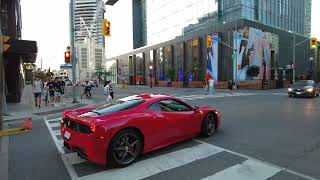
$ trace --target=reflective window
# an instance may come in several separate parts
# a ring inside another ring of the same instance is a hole
[[[128,110],[138,106],[139,105],[145,102],[144,100],[140,99],[131,99],[133,100],[121,101],[119,100],[113,103],[107,104],[104,105],[94,109],[89,112],[95,113],[98,115],[103,115],[108,114],[125,110]]]
[[[149,109],[160,111],[169,112],[179,112],[192,111],[192,109],[186,105],[182,103],[172,99],[165,99],[167,100],[162,100],[153,104],[149,106]]]

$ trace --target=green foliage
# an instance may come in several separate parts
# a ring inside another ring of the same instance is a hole
[[[255,65],[252,65],[251,67],[250,65],[246,72],[247,76],[254,77],[258,76],[260,72],[260,67]]]
[[[167,77],[171,79],[172,80],[174,80],[175,76],[175,72],[176,73],[174,68],[168,67],[167,70]]]

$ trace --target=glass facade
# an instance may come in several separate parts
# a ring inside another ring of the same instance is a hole
[[[176,0],[161,0],[163,1],[155,0],[146,0],[146,4],[147,36],[147,45],[157,44],[158,43],[172,39],[183,34],[183,28],[191,24],[199,23],[199,18],[207,14],[218,10],[218,6],[215,0],[186,0],[182,1]]]
[[[221,0],[222,21],[229,21],[241,18],[260,22],[267,25],[281,28],[289,31],[289,30],[305,36],[310,36],[311,30],[311,0],[266,0],[262,1],[252,0]]]
[[[145,66],[144,53],[138,53],[140,54],[136,54],[135,59],[135,73],[136,77],[138,74],[141,78],[140,84],[145,84]]]

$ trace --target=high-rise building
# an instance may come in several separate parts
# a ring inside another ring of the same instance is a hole
[[[236,80],[250,80],[246,72],[251,66],[256,65],[260,68],[259,74],[256,78],[262,80],[275,80],[280,79],[279,72],[284,73],[286,79],[292,79],[293,74],[292,69],[286,68],[296,60],[296,75],[305,73],[306,61],[309,57],[307,51],[309,47],[306,40],[310,36],[311,22],[311,0],[192,0],[167,0],[163,1],[153,0],[132,0],[132,28],[122,34],[132,34],[133,48],[122,53],[113,55],[108,60],[118,67],[118,73],[122,78],[126,78],[130,84],[134,84],[134,78],[138,74],[144,78],[143,83],[148,83],[152,76],[157,84],[161,85],[161,81],[165,81],[169,79],[181,82],[180,86],[193,86],[193,81],[202,81],[209,59],[214,63],[217,81]],[[208,52],[208,36],[218,41],[214,56]],[[122,0],[111,7],[115,10],[121,10],[120,5],[126,1]],[[124,44],[115,43],[109,45],[115,48]],[[175,77],[168,77],[172,69],[175,71]],[[294,54],[293,47],[294,42],[299,45]],[[120,37],[114,42],[121,42],[126,39]],[[130,19],[125,19],[127,24]],[[149,69],[145,67],[153,67]]]
[[[94,72],[96,68],[104,67],[105,61],[105,43],[104,36],[102,30],[102,24],[104,17],[105,10],[103,0],[75,0],[75,27],[76,31],[75,36],[75,45],[77,50],[78,56],[78,67],[80,80],[84,80],[96,78]]]
[[[218,0],[221,5],[221,9],[220,9],[222,21],[227,21],[239,19],[246,19],[263,23],[263,24],[279,28],[309,37],[311,33],[311,0],[260,0]]]

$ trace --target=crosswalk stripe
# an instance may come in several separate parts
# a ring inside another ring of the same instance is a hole
[[[227,180],[234,180],[235,178],[238,180],[264,180],[273,176],[277,173],[281,171],[281,169],[271,166],[267,165],[267,164],[256,161],[250,160],[248,160],[240,164],[235,165],[231,167],[221,171],[211,176],[207,177],[201,180],[222,180],[220,179]]]
[[[51,123],[50,126],[52,128],[56,127],[60,127],[60,122],[56,123]]]
[[[51,128],[51,126],[49,122],[54,121],[58,120],[56,119],[61,119],[59,118],[48,120],[47,121],[45,117],[44,120],[46,124],[50,134],[51,134],[52,137],[54,142],[55,143],[57,148],[61,155],[62,154],[66,154],[64,150],[61,145],[61,141],[57,139],[59,138],[56,137],[57,134],[58,136],[58,132],[60,132],[60,130],[58,131],[53,131]]]
[[[80,158],[76,152],[72,153],[62,155],[66,162],[68,162],[70,164],[74,164],[81,163],[87,161],[84,159]]]
[[[216,154],[222,151],[222,150],[213,146],[205,144],[200,144],[195,146],[166,154],[135,163],[128,167],[119,169],[113,169],[90,175],[79,178],[83,180],[89,179],[91,180],[100,179],[106,179],[127,180],[129,176],[131,180],[133,180],[145,178],[173,168],[178,167],[196,160],[205,158],[212,155]]]

